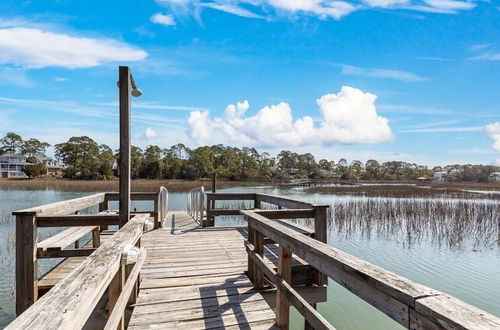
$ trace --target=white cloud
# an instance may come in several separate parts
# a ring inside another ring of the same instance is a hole
[[[355,11],[377,7],[392,9],[406,10],[446,14],[456,14],[461,11],[466,10],[470,10],[476,7],[474,0],[366,0],[356,1],[328,0],[210,0],[206,1],[198,0],[155,0],[162,5],[167,6],[177,14],[185,15],[191,11],[199,19],[202,8],[210,8],[222,11],[239,16],[250,18],[267,18],[254,12],[257,11],[270,13],[269,8],[274,9],[276,15],[294,17],[298,14],[313,15],[317,16],[322,19],[332,18],[337,20]]]
[[[500,61],[500,52],[486,52],[486,53],[476,56],[467,59],[472,60],[477,60],[496,61]]]
[[[66,77],[54,77],[53,79],[58,82],[63,82],[68,81],[68,78]]]
[[[326,18],[330,17],[338,20],[342,17],[358,9],[353,5],[344,1],[334,1],[312,0],[269,0],[269,5],[270,5],[278,9],[294,12],[301,12],[314,14],[319,16],[322,18]]]
[[[228,106],[223,117],[210,118],[208,111],[195,111],[190,114],[187,125],[187,134],[198,143],[233,143],[252,146],[280,147],[310,145],[327,145],[335,143],[352,144],[388,142],[394,138],[386,118],[377,115],[375,104],[376,96],[351,87],[343,86],[338,94],[328,94],[321,97],[317,100],[321,115],[321,120],[316,125],[312,117],[307,116],[294,120],[289,104],[282,102],[278,104],[264,107],[253,116],[245,116],[249,106],[247,101]]]
[[[199,6],[202,7],[206,7],[221,11],[235,15],[248,18],[264,19],[266,18],[260,15],[259,15],[235,5],[231,4],[213,3],[200,3]]]
[[[25,70],[20,68],[4,67],[0,67],[0,85],[6,85],[22,87],[33,87],[34,83],[27,76]]]
[[[441,9],[447,11],[453,12],[461,10],[468,10],[472,9],[476,6],[473,2],[469,1],[446,0],[425,0],[425,3],[430,6],[434,8]]]
[[[484,128],[487,135],[493,142],[493,148],[496,152],[500,153],[500,122],[497,122],[486,125]]]
[[[144,137],[147,139],[151,139],[157,137],[157,133],[151,128],[146,128],[146,129],[144,133]]]
[[[407,4],[410,3],[410,0],[363,0],[363,2],[372,7],[380,7],[387,8],[392,6],[401,5]]]
[[[341,65],[341,73],[345,75],[350,75],[365,76],[379,78],[385,78],[399,80],[409,82],[416,82],[425,81],[429,79],[415,74],[410,72],[377,68],[365,68],[348,65]]]
[[[156,13],[150,18],[151,22],[158,24],[167,26],[171,26],[176,25],[176,23],[173,16],[171,15],[165,15],[160,13]]]
[[[0,28],[0,64],[11,64],[27,68],[61,67],[68,68],[81,68],[94,67],[108,62],[125,61],[137,61],[142,60],[147,56],[146,52],[117,41],[108,39],[99,39],[80,37],[76,37],[65,34],[44,31],[34,28],[16,27]]]

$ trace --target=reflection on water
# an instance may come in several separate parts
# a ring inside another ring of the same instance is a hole
[[[498,236],[499,201],[472,200],[373,198],[354,196],[336,196],[308,193],[302,188],[281,189],[266,187],[228,188],[224,191],[245,192],[259,192],[287,196],[310,201],[332,205],[331,219],[329,223],[328,244],[408,278],[453,295],[478,307],[500,316],[500,287],[496,284],[500,276],[500,249],[495,242]],[[4,215],[0,235],[0,270],[3,275],[0,279],[0,326],[7,323],[14,315],[14,224],[10,216],[10,211],[82,196],[89,193],[60,192],[50,190],[38,191],[0,190],[0,218]],[[328,302],[319,304],[318,310],[338,329],[397,329],[401,327],[372,307],[330,280],[328,291]],[[170,210],[180,210],[186,208],[186,193],[169,193]],[[215,225],[246,225],[240,217],[218,217]],[[252,202],[221,202],[218,207],[252,207]],[[140,211],[152,208],[151,202],[134,202],[132,207]],[[303,323],[297,313],[293,313],[292,329],[303,328]],[[50,232],[40,230],[40,237],[46,237]],[[449,239],[458,231],[460,239]],[[41,272],[50,265],[41,263]],[[111,203],[111,209],[118,209],[117,203]],[[308,221],[302,221],[303,225],[308,225]]]

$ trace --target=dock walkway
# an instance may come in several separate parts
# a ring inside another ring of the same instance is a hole
[[[269,329],[275,326],[275,314],[266,302],[261,294],[253,289],[253,285],[244,273],[247,267],[247,255],[244,245],[247,231],[242,228],[202,228],[184,211],[174,211],[168,218],[164,227],[144,234],[141,239],[141,246],[147,250],[145,262],[140,273],[140,285],[139,294],[128,325],[128,329],[211,329],[215,328],[238,329]]]

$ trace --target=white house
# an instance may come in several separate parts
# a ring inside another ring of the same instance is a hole
[[[447,172],[448,171],[439,171],[434,173],[434,177],[433,177],[435,181],[437,181],[442,182],[446,180]]]
[[[44,157],[37,157],[38,160],[46,165],[47,170],[47,174],[56,175],[56,174],[64,169],[64,165],[50,157]]]
[[[500,172],[492,172],[489,176],[490,183],[491,182],[496,182],[494,183],[500,182]]]
[[[23,170],[26,164],[26,157],[20,154],[6,153],[0,156],[0,177],[5,178],[23,178],[27,177]]]

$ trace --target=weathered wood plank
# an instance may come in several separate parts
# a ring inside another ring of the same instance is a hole
[[[34,215],[25,214],[16,216],[16,313],[18,316],[36,302],[38,298],[38,275],[36,247],[37,241],[37,224]]]
[[[37,244],[38,251],[44,251],[49,249],[53,250],[55,249],[60,250],[70,245],[98,227],[96,226],[83,226],[79,227],[69,228],[58,233]]]
[[[95,253],[88,257],[67,277],[61,281],[38,301],[10,324],[6,329],[27,329],[32,328],[55,329],[79,329],[83,326],[112,279],[120,265],[121,253],[126,245],[135,243],[141,235],[146,217],[136,216],[108,240],[101,245]]]
[[[415,304],[415,309],[416,315],[414,313],[411,321],[410,328],[415,330],[428,329],[500,329],[500,318],[446,294],[441,294],[433,296],[418,298]]]
[[[281,329],[286,330],[289,328],[289,318],[290,306],[289,297],[286,293],[286,291],[283,286],[278,286],[276,307],[276,323]],[[292,252],[288,249],[280,245],[279,250],[278,269],[277,274],[286,282],[291,282],[291,266]]]
[[[124,322],[124,312],[135,285],[146,256],[146,251],[143,247],[140,251],[140,255],[139,258],[131,270],[121,291],[118,298],[114,303],[111,309],[111,313],[105,326],[104,330],[115,330],[119,324]]]
[[[105,193],[98,193],[92,195],[53,203],[13,212],[14,215],[62,215],[72,213],[89,207],[100,203],[104,202],[105,197]]]
[[[59,227],[82,226],[88,226],[111,225],[115,225],[120,224],[119,215],[115,214],[89,214],[87,215],[57,215],[37,216],[36,219],[38,227]]]
[[[206,193],[207,199],[207,201],[218,200],[254,200],[256,194],[252,193],[212,193],[208,192]]]
[[[81,248],[77,249],[55,250],[49,250],[45,251],[41,250],[38,250],[37,254],[38,258],[42,259],[43,258],[56,258],[79,257],[85,257],[90,255],[97,249],[95,248]]]

